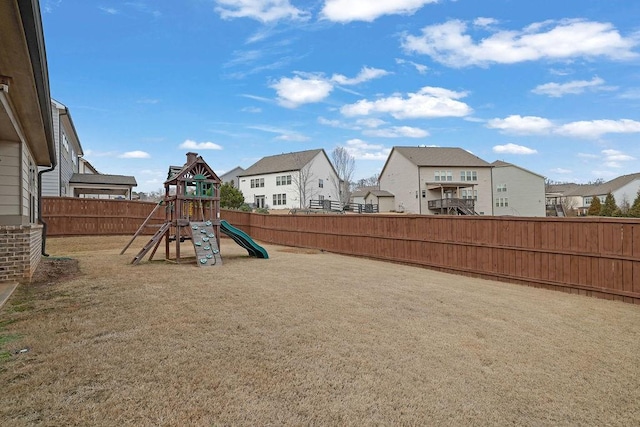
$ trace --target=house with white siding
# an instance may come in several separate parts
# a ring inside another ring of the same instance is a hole
[[[493,198],[494,202],[493,211],[493,215],[498,216],[504,215],[537,217],[546,216],[545,181],[545,177],[516,165],[502,161],[494,161],[492,165]]]
[[[243,193],[246,203],[250,204],[257,208],[288,209],[308,207],[310,200],[325,200],[340,201],[339,186],[339,180],[336,172],[326,153],[323,148],[264,157],[239,174],[239,188]]]
[[[0,1],[0,282],[29,281],[44,252],[43,233],[40,211],[40,180],[39,167],[53,168],[56,163],[49,84],[42,25],[38,0],[20,0],[16,1]]]
[[[583,198],[581,205],[578,209],[580,215],[586,215],[589,208],[594,197],[598,197],[600,202],[604,204],[607,194],[610,193],[614,196],[618,208],[624,202],[632,204],[640,190],[640,173],[636,173],[621,176],[601,184],[594,186],[589,186],[580,191],[579,197]]]
[[[393,147],[379,177],[379,188],[394,195],[393,211],[426,215],[447,214],[469,214],[492,215],[493,211],[492,176],[492,165],[463,149],[450,147]]]

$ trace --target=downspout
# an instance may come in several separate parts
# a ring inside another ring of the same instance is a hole
[[[421,183],[421,168],[422,167],[418,166],[418,192],[417,197],[418,195],[419,212],[420,216],[422,213],[422,209],[421,211],[422,206],[422,202],[421,198],[422,194]]]
[[[45,247],[46,249],[47,224],[43,219],[42,214],[42,174],[48,172],[53,171],[56,166],[55,156],[51,167],[38,172],[38,222],[43,225],[42,240],[41,245],[41,254],[46,257],[50,256],[46,252]]]

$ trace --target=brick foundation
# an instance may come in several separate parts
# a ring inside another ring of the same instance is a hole
[[[42,225],[29,225],[27,226],[0,226],[0,282],[9,281],[28,282],[31,278],[41,258]]]

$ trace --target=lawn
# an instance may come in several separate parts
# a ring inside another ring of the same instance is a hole
[[[229,239],[222,240],[223,266],[214,267],[146,261],[135,267],[128,263],[147,240],[140,237],[123,257],[118,254],[129,237],[49,238],[48,274],[41,274],[33,285],[20,286],[0,312],[0,425],[423,425],[640,425],[640,306],[441,273],[419,268],[315,251],[265,245],[271,259],[252,259]]]

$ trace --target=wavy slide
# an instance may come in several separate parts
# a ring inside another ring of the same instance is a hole
[[[221,220],[221,231],[230,237],[239,245],[247,250],[250,256],[258,258],[268,259],[269,257],[267,251],[262,247],[253,241],[253,239],[241,230],[234,227],[225,220]]]

